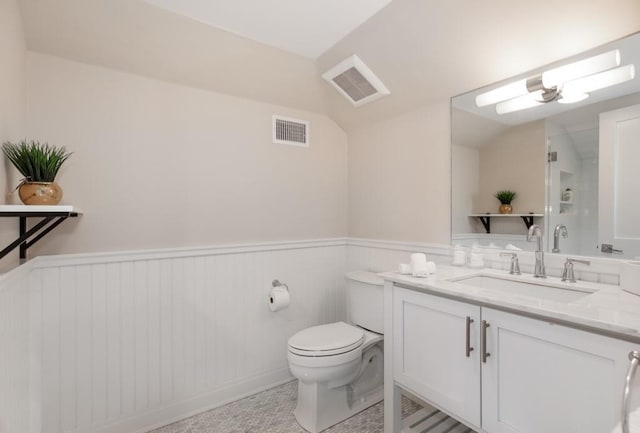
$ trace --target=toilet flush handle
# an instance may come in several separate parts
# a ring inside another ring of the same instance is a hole
[[[279,282],[277,279],[272,281],[272,287],[284,287],[288,292],[289,290],[289,289],[287,285]]]

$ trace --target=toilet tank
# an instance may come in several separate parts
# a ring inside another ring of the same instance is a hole
[[[364,271],[354,271],[346,274],[346,291],[348,316],[351,323],[371,331],[378,333],[383,334],[383,317],[384,313],[383,308],[383,292],[384,280],[375,273]]]

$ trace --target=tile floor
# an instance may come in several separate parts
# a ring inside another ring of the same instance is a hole
[[[297,392],[297,382],[293,381],[283,385],[270,389],[226,405],[149,432],[152,433],[307,433],[296,422],[292,412],[295,408]],[[383,404],[379,403],[349,419],[327,430],[326,433],[381,433],[383,429]],[[419,410],[420,406],[408,399],[403,398],[402,406],[403,418]]]

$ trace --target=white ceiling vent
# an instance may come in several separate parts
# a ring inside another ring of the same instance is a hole
[[[366,65],[358,56],[354,55],[337,64],[321,76],[330,83],[356,107],[366,104],[391,93],[382,82]]]
[[[272,122],[272,126],[273,142],[279,144],[283,144],[307,147],[309,146],[309,122],[302,120],[290,118],[278,115],[273,115]]]

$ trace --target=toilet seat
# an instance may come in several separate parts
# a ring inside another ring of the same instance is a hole
[[[305,329],[297,333],[289,339],[288,344],[289,352],[300,356],[315,357],[321,357],[334,356],[350,352],[360,347],[365,340],[365,333],[363,329],[341,322],[331,323],[331,324],[315,326],[310,328]]]

